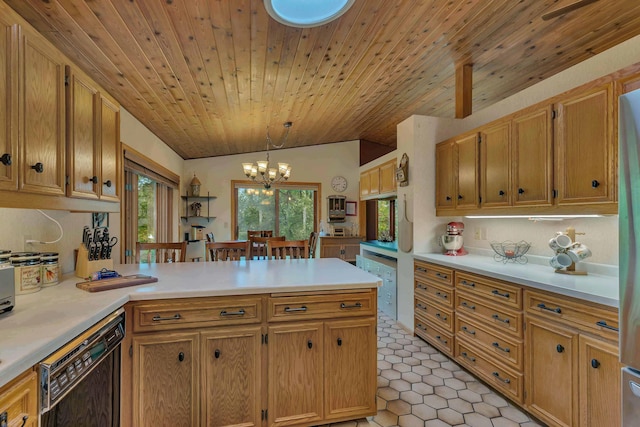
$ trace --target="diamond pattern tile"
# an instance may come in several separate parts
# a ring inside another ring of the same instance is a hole
[[[350,423],[335,424],[331,426],[350,427],[406,427],[541,427],[538,423],[471,375],[453,361],[425,342],[405,331],[387,316],[380,312],[378,316],[378,372],[377,415]]]

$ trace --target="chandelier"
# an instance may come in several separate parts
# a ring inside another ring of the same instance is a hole
[[[273,144],[269,132],[269,128],[267,127],[266,143],[267,147],[266,160],[257,161],[256,163],[242,163],[244,173],[249,178],[264,185],[264,189],[270,189],[272,185],[279,182],[288,180],[291,172],[291,167],[286,163],[278,163],[277,169],[269,166],[269,146],[278,149],[283,148],[286,142],[292,123],[293,122],[285,122],[283,125],[286,130],[281,143],[278,145]]]

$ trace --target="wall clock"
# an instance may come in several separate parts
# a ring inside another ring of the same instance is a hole
[[[334,191],[338,192],[342,192],[346,190],[348,184],[346,179],[342,176],[334,176],[331,181],[331,185]]]

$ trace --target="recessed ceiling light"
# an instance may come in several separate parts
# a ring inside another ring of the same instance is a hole
[[[285,25],[302,28],[320,26],[336,19],[348,10],[356,0],[264,0],[265,7],[270,16],[277,21]]]

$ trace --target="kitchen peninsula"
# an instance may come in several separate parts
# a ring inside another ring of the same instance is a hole
[[[6,384],[109,314],[121,307],[126,309],[126,336],[122,346],[122,425],[153,425],[159,419],[189,418],[187,425],[220,425],[243,422],[259,424],[264,416],[270,425],[307,425],[351,419],[376,414],[376,289],[381,284],[378,278],[337,259],[253,261],[135,265],[118,265],[115,269],[123,275],[140,273],[158,277],[159,282],[95,293],[84,292],[75,287],[76,277],[67,278],[61,284],[33,294],[18,296],[14,311],[0,318],[0,387]],[[251,369],[240,382],[230,372],[240,375],[244,369]],[[160,395],[163,403],[159,406],[154,399]],[[165,351],[177,353],[170,357]],[[189,393],[178,394],[186,388]]]

